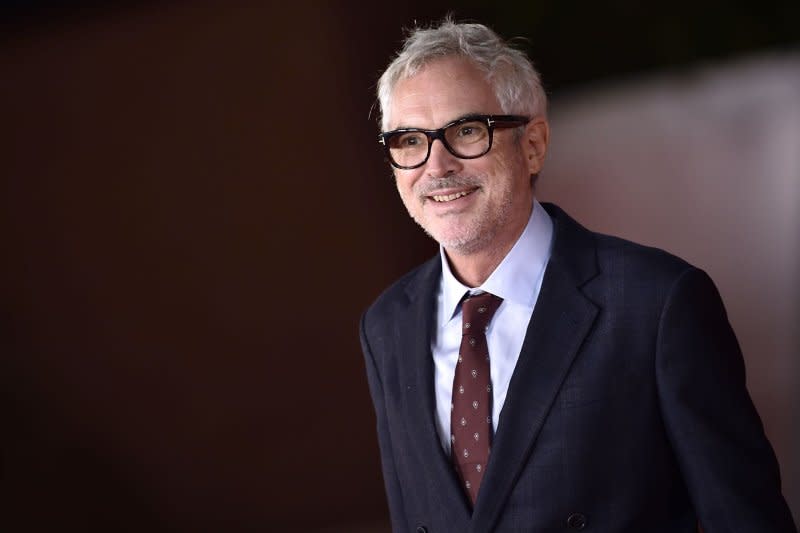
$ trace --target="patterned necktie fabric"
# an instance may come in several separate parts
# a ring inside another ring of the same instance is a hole
[[[462,304],[462,339],[454,377],[451,416],[451,456],[464,490],[474,506],[488,460],[492,433],[492,395],[488,346],[485,331],[495,312],[502,302],[500,297],[487,293],[467,298]]]

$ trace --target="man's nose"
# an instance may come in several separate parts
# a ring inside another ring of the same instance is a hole
[[[450,153],[444,145],[441,139],[435,139],[432,143],[428,160],[426,163],[426,174],[432,177],[442,177],[459,172],[462,168],[462,160]]]

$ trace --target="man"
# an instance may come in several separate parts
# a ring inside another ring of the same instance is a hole
[[[533,186],[544,162],[549,138],[545,97],[538,75],[527,58],[482,25],[445,22],[438,27],[414,31],[378,83],[383,132],[379,138],[394,172],[399,193],[412,218],[440,244],[440,254],[396,282],[364,313],[360,333],[376,416],[384,476],[394,532],[542,532],[549,531],[656,532],[749,532],[780,533],[797,531],[781,493],[777,463],[747,392],[742,357],[715,286],[704,272],[665,252],[588,231],[555,206],[539,204]]]

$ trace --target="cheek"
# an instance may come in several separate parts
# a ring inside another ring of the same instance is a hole
[[[490,165],[485,168],[486,173],[495,184],[498,185],[502,184],[502,188],[508,188],[514,178],[516,165],[513,157],[511,157],[506,154],[498,154],[492,161]]]
[[[405,176],[395,173],[395,179],[396,187],[403,203],[410,209],[412,208],[411,203],[414,197],[413,188],[414,181],[408,178],[410,176]]]
[[[498,166],[509,181],[509,186],[514,189],[519,189],[529,183],[530,175],[525,155],[519,151],[515,151],[510,154],[504,154],[499,161]]]
[[[403,195],[410,195],[417,180],[415,174],[404,171],[397,170],[394,174],[397,188],[399,192]]]

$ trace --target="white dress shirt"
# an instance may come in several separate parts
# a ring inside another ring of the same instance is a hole
[[[486,331],[490,357],[490,374],[493,394],[492,411],[492,426],[496,431],[511,377],[517,362],[530,319],[540,291],[545,268],[550,256],[553,227],[551,219],[542,206],[535,200],[527,226],[511,250],[483,284],[473,289],[464,285],[453,276],[444,251],[440,246],[442,276],[437,297],[437,319],[432,348],[435,371],[436,419],[441,443],[446,453],[450,452],[450,423],[453,379],[462,336],[461,301],[466,292],[473,293],[489,292],[504,299]]]

